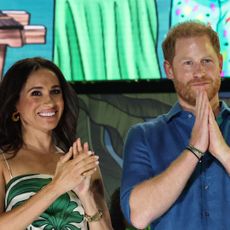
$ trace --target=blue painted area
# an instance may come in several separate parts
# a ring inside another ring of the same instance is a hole
[[[158,19],[158,34],[157,47],[158,57],[160,68],[162,78],[166,78],[166,77],[163,66],[163,60],[164,62],[163,54],[161,46],[162,42],[164,39],[170,27],[170,17],[171,1],[169,0],[156,0],[157,9]]]
[[[0,10],[20,10],[28,12],[30,15],[30,25],[41,25],[45,26],[47,31],[46,34],[46,44],[32,44],[28,45],[26,44],[22,47],[15,48],[11,47],[7,47],[4,69],[3,72],[5,73],[8,68],[15,62],[20,59],[36,56],[41,56],[45,58],[52,59],[53,45],[53,26],[54,4],[54,0],[38,0],[34,1],[28,0],[0,0]]]
[[[221,28],[217,29],[221,36],[222,52],[224,57],[224,67],[223,76],[229,76],[230,71],[229,64],[230,60],[229,55],[229,39],[228,34],[230,20],[229,1],[206,1],[207,3],[200,1],[184,1],[162,0],[151,0],[156,2],[158,18],[158,25],[157,50],[159,66],[162,78],[166,77],[163,66],[163,61],[164,61],[161,44],[170,26],[182,19],[179,17],[184,14],[180,13],[185,12],[189,4],[194,4],[189,8],[193,9],[191,15],[183,18],[184,21],[197,15],[205,16],[204,12],[206,12],[206,20],[213,22],[214,28],[218,28],[217,25]],[[28,12],[30,15],[30,25],[41,25],[45,26],[47,30],[46,37],[46,44],[36,44],[28,45],[26,44],[20,48],[8,47],[7,48],[3,73],[17,60],[29,57],[37,56],[41,56],[52,60],[53,56],[53,40],[54,10],[55,0],[0,0],[0,10],[22,10]],[[223,14],[224,18],[220,17],[218,18],[213,14],[207,14],[209,11],[218,12],[218,16]],[[181,11],[176,14],[174,9],[173,13],[171,11],[176,4],[180,5],[176,8]],[[195,7],[199,5],[197,9],[195,13]],[[226,37],[222,36],[225,31]],[[206,9],[201,8],[205,5]]]
[[[108,131],[105,128],[104,136],[104,140],[105,146],[107,150],[111,156],[120,167],[122,168],[123,162],[122,158],[120,157],[119,156],[115,151],[113,147],[111,142],[111,138]]]

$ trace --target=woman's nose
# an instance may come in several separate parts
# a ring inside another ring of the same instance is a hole
[[[53,98],[49,95],[48,95],[44,97],[44,104],[49,105],[49,104],[53,105],[54,103],[54,102]]]

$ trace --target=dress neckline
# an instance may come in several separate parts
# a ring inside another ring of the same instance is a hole
[[[7,188],[15,181],[20,178],[39,175],[41,176],[44,176],[44,178],[53,178],[53,175],[49,174],[41,173],[26,173],[24,174],[18,175],[13,177],[6,183],[5,187]]]

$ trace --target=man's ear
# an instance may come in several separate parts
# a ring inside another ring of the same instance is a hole
[[[173,80],[174,76],[172,66],[169,62],[170,61],[164,60],[164,68],[166,75],[168,79]]]
[[[223,58],[222,54],[219,54],[219,58],[218,56],[219,60],[219,62],[220,74],[221,76],[223,65]]]

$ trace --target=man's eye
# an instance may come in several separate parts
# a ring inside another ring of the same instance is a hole
[[[184,64],[187,65],[192,65],[194,63],[191,61],[185,61]]]
[[[210,59],[203,59],[202,62],[204,64],[208,64],[212,62],[212,60]]]
[[[31,96],[41,96],[41,92],[39,91],[32,91],[31,94]]]
[[[51,89],[51,94],[61,94],[61,89],[53,89],[52,91]]]

